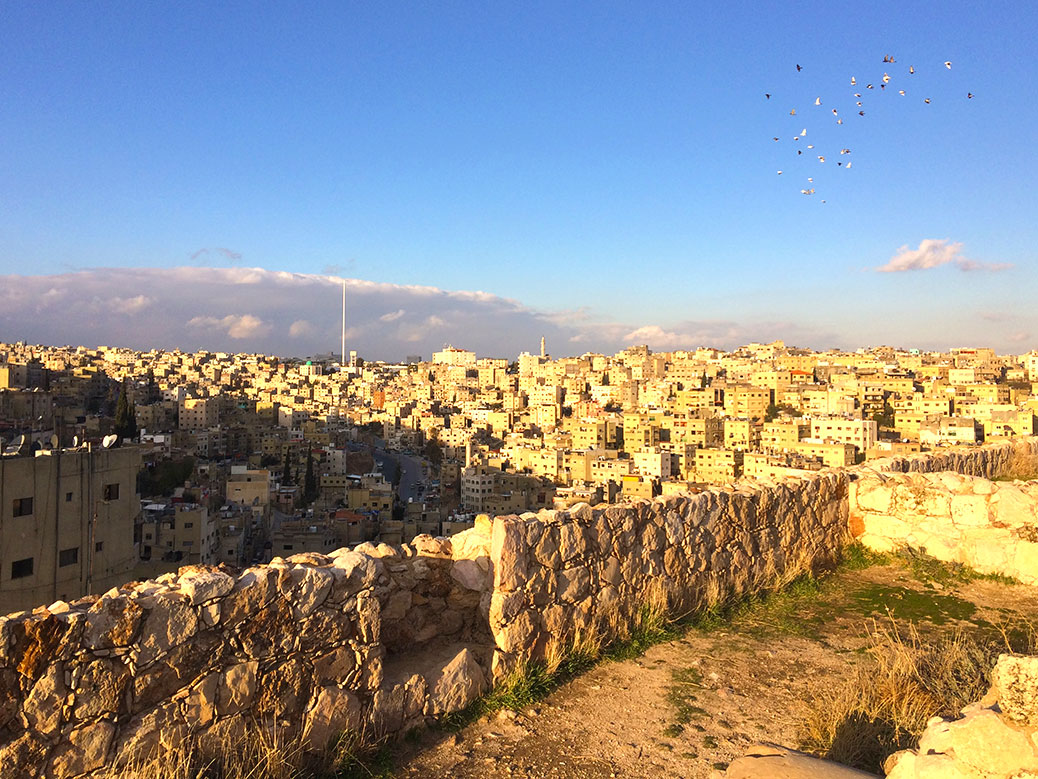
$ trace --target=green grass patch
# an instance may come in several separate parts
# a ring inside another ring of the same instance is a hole
[[[893,561],[908,570],[914,578],[925,584],[939,583],[943,586],[949,586],[976,581],[989,581],[1009,586],[1021,583],[1014,578],[1001,574],[982,573],[962,563],[941,561],[928,555],[908,549],[902,549],[893,556]]]
[[[976,611],[976,606],[971,602],[949,594],[943,594],[930,590],[922,591],[910,588],[880,584],[870,584],[850,594],[851,601],[864,616],[889,616],[895,619],[913,622],[926,621],[936,625],[944,625],[950,620],[971,621]]]

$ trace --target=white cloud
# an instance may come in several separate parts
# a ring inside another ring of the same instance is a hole
[[[127,298],[118,297],[112,298],[109,302],[112,307],[116,310],[128,314],[136,314],[154,303],[154,299],[148,296],[142,294]]]
[[[313,334],[315,330],[314,326],[308,321],[304,319],[300,319],[292,322],[289,328],[289,335],[294,338],[298,338],[308,336]]]
[[[897,252],[885,265],[875,268],[876,271],[885,273],[929,269],[952,263],[962,271],[999,271],[1008,269],[1013,265],[1006,263],[987,263],[968,259],[962,256],[962,242],[952,242],[948,239],[923,239],[917,249],[911,249],[907,244],[900,247]]]
[[[384,314],[378,318],[383,322],[392,322],[397,320],[401,318],[405,313],[404,309],[399,309],[393,312]]]
[[[247,314],[243,315],[228,315],[221,318],[210,316],[195,316],[186,323],[188,327],[204,329],[223,329],[229,337],[237,340],[253,338],[265,335],[271,330],[270,326],[254,315]]]

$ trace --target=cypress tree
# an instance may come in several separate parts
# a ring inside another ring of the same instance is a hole
[[[286,449],[284,462],[282,484],[286,486],[291,486],[293,482],[292,480],[290,458],[290,450]]]
[[[312,448],[308,448],[308,452],[304,483],[304,500],[309,503],[316,499],[318,495],[318,488],[313,466]]]
[[[135,409],[134,405],[129,401],[125,383],[123,384],[116,405],[114,431],[120,438],[134,438],[137,433],[137,429]]]

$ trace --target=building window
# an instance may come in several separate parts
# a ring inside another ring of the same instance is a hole
[[[65,501],[68,502],[72,502],[73,498],[73,493],[71,492],[67,492],[65,496]]]
[[[11,568],[11,579],[22,578],[32,576],[33,572],[33,566],[34,558],[28,558],[20,560],[13,561]]]
[[[117,483],[104,485],[103,492],[103,500],[109,501],[112,500],[118,500],[119,496],[119,484]]]
[[[287,551],[291,551],[295,548],[293,544],[283,544],[283,549]]]
[[[95,552],[99,552],[103,551],[104,543],[103,541],[97,541],[95,544]]]
[[[28,497],[26,498],[13,499],[13,516],[16,517],[31,515],[33,512],[33,497]]]
[[[185,522],[183,525],[183,529],[186,529],[193,528],[193,522]]]
[[[59,551],[59,567],[64,567],[77,564],[79,547],[61,550]]]
[[[188,540],[182,542],[182,546],[185,547],[192,547],[193,545],[193,541]]]

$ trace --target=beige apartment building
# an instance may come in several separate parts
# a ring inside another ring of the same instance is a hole
[[[19,456],[0,456],[0,613],[29,608],[59,600],[70,600],[112,585],[112,579],[128,575],[138,561],[134,540],[134,525],[140,509],[135,482],[140,466],[140,451],[135,447],[109,449],[80,447],[76,449],[58,449]]]

